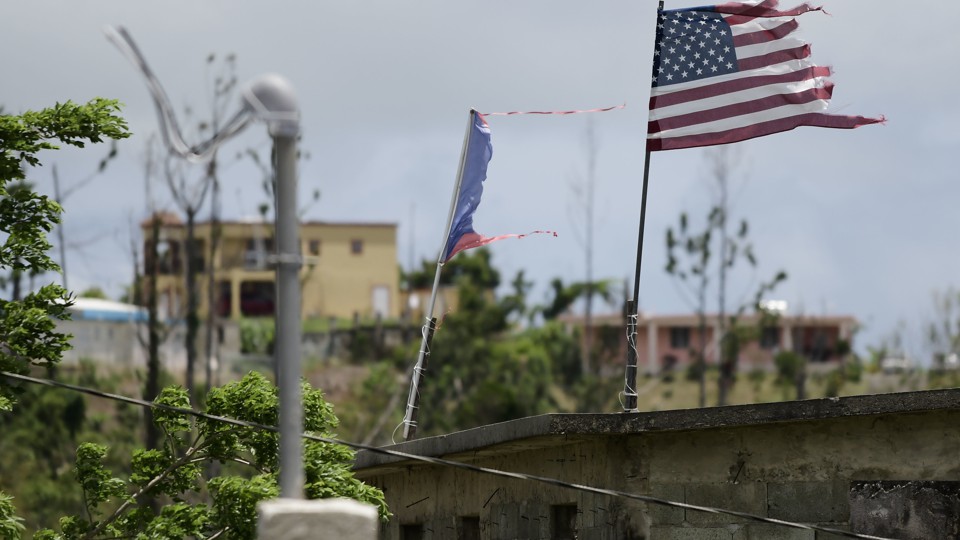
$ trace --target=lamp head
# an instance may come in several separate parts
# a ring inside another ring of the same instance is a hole
[[[300,115],[299,106],[295,91],[288,80],[278,74],[264,74],[247,84],[241,91],[241,96],[245,107],[253,113],[255,117],[266,122],[271,136],[294,137],[300,133]]]

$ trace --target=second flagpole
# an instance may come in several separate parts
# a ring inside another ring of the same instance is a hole
[[[636,344],[637,327],[639,316],[639,290],[643,248],[651,152],[648,147],[645,151],[641,203],[641,207],[636,265],[632,299],[627,304],[625,312],[626,320],[627,355],[626,360],[623,408],[625,412],[636,412],[638,408],[638,397],[636,387],[638,355]],[[659,27],[661,14],[664,10],[664,1],[660,0],[658,4],[656,42],[660,35]],[[655,54],[653,69],[655,73],[658,66]],[[657,46],[655,41],[655,50]]]
[[[439,253],[431,295],[428,305],[422,333],[422,339],[417,361],[414,366],[411,378],[411,384],[403,422],[404,430],[404,440],[410,440],[416,436],[420,394],[420,381],[424,366],[429,355],[430,342],[435,329],[436,322],[433,316],[436,298],[440,281],[446,247],[462,183],[467,153],[476,110],[472,109],[470,111],[459,163],[455,187],[451,201],[448,218],[443,235],[443,239]]]
[[[624,399],[623,409],[627,412],[634,412],[638,410],[638,399],[636,388],[638,352],[636,346],[636,331],[639,315],[639,289],[644,237],[646,208],[651,152],[646,149],[644,161],[644,171],[642,188],[640,222],[639,227],[637,256],[632,300],[628,302],[626,311],[627,323],[627,354],[625,374]]]

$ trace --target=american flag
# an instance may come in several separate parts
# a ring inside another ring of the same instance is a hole
[[[798,26],[794,16],[821,9],[804,4],[790,10],[779,10],[777,0],[764,0],[751,3],[734,3],[659,12],[653,69],[647,148],[651,151],[677,149],[731,143],[806,126],[848,129],[879,122],[885,119],[825,114],[834,86],[827,78],[831,69],[814,65],[810,60],[810,45],[791,35]]]

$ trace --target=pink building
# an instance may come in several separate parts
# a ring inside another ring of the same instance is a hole
[[[853,316],[804,316],[780,315],[774,324],[758,327],[761,321],[758,315],[745,315],[738,319],[738,325],[755,328],[755,338],[741,348],[739,359],[739,370],[773,369],[773,358],[779,351],[794,351],[806,357],[811,364],[838,363],[849,349],[857,322]],[[703,343],[707,365],[716,365],[719,347],[719,320],[716,314],[707,315],[706,330],[701,339],[698,316],[692,314],[670,315],[657,315],[641,313],[638,320],[636,342],[640,372],[657,373],[666,369],[684,368],[690,364]],[[627,348],[625,319],[618,315],[602,315],[592,317],[592,344],[594,363],[601,374],[623,370]],[[563,315],[559,319],[572,331],[585,325],[582,316]]]

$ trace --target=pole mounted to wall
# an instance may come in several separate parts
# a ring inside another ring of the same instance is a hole
[[[638,352],[636,345],[636,332],[639,316],[639,292],[644,236],[651,152],[648,147],[645,151],[638,242],[637,256],[632,300],[627,305],[627,328],[626,332],[627,342],[627,351],[623,407],[625,412],[634,412],[638,410],[636,383]],[[661,36],[659,26],[660,16],[664,9],[664,1],[660,0],[658,4],[656,40]]]
[[[475,116],[476,110],[470,109],[467,126],[460,158],[455,186],[439,253],[431,295],[427,308],[426,323],[423,328],[423,335],[417,361],[411,375],[411,384],[403,422],[404,430],[404,440],[410,440],[415,436],[417,429],[416,421],[418,414],[422,374],[435,328],[434,310],[444,259],[445,250],[450,232],[463,179],[466,157]]]
[[[409,420],[405,425],[405,429],[404,436],[405,440],[410,440],[416,437],[418,423],[420,396],[419,389],[419,385],[418,390],[412,397],[413,401],[412,407],[409,408]],[[436,317],[432,317],[429,321],[426,331],[426,336],[422,346],[425,352],[419,366],[418,370],[422,373],[427,371],[430,357],[430,349],[437,322]]]
[[[623,407],[625,412],[634,412],[638,410],[636,386],[638,357],[638,350],[636,344],[637,327],[639,316],[639,291],[643,249],[650,160],[650,153],[648,149],[645,153],[645,158],[641,202],[641,210],[639,227],[637,256],[632,300],[627,303],[627,353],[625,374],[624,399]]]

